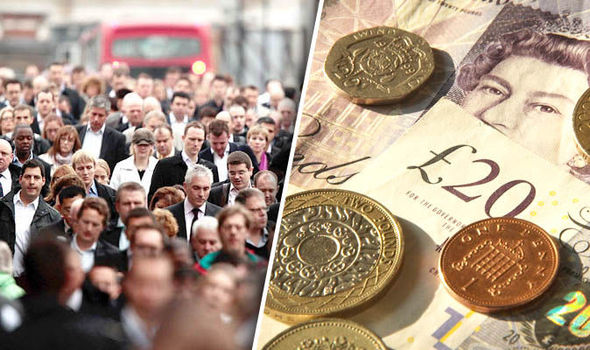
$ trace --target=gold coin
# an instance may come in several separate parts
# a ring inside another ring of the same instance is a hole
[[[461,229],[447,241],[440,255],[439,270],[444,285],[453,297],[473,310],[484,312],[494,312],[514,308],[528,303],[539,297],[551,286],[557,275],[559,264],[559,254],[557,245],[550,235],[541,228],[525,220],[513,218],[492,218],[473,223]]]
[[[575,107],[574,112],[573,125],[576,144],[578,151],[587,163],[590,163],[590,89],[587,89],[579,99]]]
[[[372,332],[360,325],[350,321],[337,319],[323,319],[319,320],[309,321],[290,328],[279,334],[265,345],[262,349],[267,350],[298,349],[302,350],[321,349],[354,349],[377,350],[386,350],[387,348],[380,338]]]
[[[289,196],[286,200],[274,260],[265,311],[271,316],[283,322],[291,323],[332,314],[357,307],[371,300],[384,289],[395,276],[402,262],[403,242],[401,226],[387,209],[374,200],[354,192],[339,190],[312,190]]]
[[[434,69],[434,59],[432,51],[428,43],[420,36],[397,28],[382,26],[359,31],[340,38],[331,48],[327,56],[323,71],[336,88],[350,98],[354,103],[363,104],[384,104],[401,100],[425,82],[430,76]]]

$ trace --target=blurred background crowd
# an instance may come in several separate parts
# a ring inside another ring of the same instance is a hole
[[[230,4],[241,26],[210,24],[155,23],[76,24],[64,32],[62,23],[51,28],[62,37],[48,54],[20,58],[0,67],[0,333],[2,348],[107,348],[158,349],[185,348],[238,349],[251,347],[292,142],[303,67],[285,67],[284,71],[248,73],[248,32],[244,17],[249,7],[240,1]],[[25,30],[12,23],[36,15],[23,13],[0,16],[4,45],[23,40]],[[225,40],[233,35],[242,41],[232,47]],[[75,47],[67,39],[74,31],[79,37]],[[260,65],[273,58],[265,54],[257,58]],[[71,10],[84,7],[75,1],[69,4]],[[268,52],[278,51],[269,40]],[[271,8],[275,1],[260,2]]]

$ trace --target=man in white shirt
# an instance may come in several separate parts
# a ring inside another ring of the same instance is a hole
[[[10,164],[12,163],[13,155],[11,146],[9,142],[3,139],[0,139],[0,198],[11,192],[13,179],[12,173],[18,173],[18,169],[14,169],[11,173]]]
[[[54,112],[55,108],[54,97],[52,91],[49,89],[44,89],[37,94],[36,104],[37,114],[37,122],[41,131],[43,130],[45,118]]]
[[[190,100],[190,96],[183,92],[174,92],[171,101],[169,119],[170,125],[173,131],[175,142],[175,146],[178,150],[182,149],[182,137],[186,125],[189,121],[188,112],[188,105]]]
[[[91,154],[95,159],[102,158],[108,163],[112,171],[117,163],[122,160],[128,158],[128,149],[124,135],[118,131],[106,125],[107,116],[110,111],[110,101],[103,95],[97,95],[89,100],[86,107],[87,115],[89,120],[88,125],[81,125],[76,127],[79,134],[82,145],[82,149]]]
[[[209,201],[221,207],[228,205],[233,205],[236,197],[240,191],[247,188],[251,188],[251,179],[253,172],[252,162],[249,156],[245,153],[241,151],[237,151],[230,154],[227,159],[227,167],[230,183],[221,184],[212,188],[209,198]]]
[[[228,179],[227,166],[227,158],[229,154],[237,150],[238,146],[235,144],[230,142],[230,130],[228,125],[224,121],[215,119],[208,124],[208,133],[207,137],[210,147],[203,150],[199,153],[199,157],[215,164],[217,168],[218,181],[222,182]]]
[[[95,264],[96,259],[118,259],[119,253],[118,248],[103,240],[99,240],[100,234],[107,225],[109,217],[109,209],[107,203],[102,198],[90,197],[84,200],[78,212],[76,223],[74,225],[74,235],[71,242],[71,246],[80,256],[84,272],[89,272]]]
[[[22,174],[19,178],[19,182],[22,189],[15,192],[11,192],[0,200],[0,240],[6,241],[13,253],[13,264],[14,268],[13,273],[16,277],[24,271],[22,260],[25,253],[33,236],[37,235],[41,228],[54,222],[59,220],[61,216],[57,211],[44,202],[40,196],[41,190],[45,182],[45,170],[42,164],[36,160],[30,160],[25,162],[22,169]]]
[[[140,349],[147,349],[151,347],[154,336],[160,324],[162,313],[174,295],[173,270],[173,263],[167,255],[160,255],[156,257],[137,256],[133,258],[133,263],[123,283],[123,287],[127,302],[121,313],[121,325],[133,348]]]

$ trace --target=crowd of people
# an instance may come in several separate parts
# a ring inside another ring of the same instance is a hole
[[[79,348],[96,349],[234,349],[251,348],[292,140],[296,109],[296,90],[271,79],[262,90],[253,85],[238,86],[231,77],[207,72],[203,75],[185,74],[178,68],[170,67],[162,80],[143,73],[131,78],[127,65],[103,64],[97,73],[55,62],[42,71],[30,65],[19,80],[10,68],[0,68],[0,295],[0,342],[3,349]]]

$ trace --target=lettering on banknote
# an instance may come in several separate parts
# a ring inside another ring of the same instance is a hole
[[[517,179],[505,183],[500,186],[488,196],[484,206],[484,212],[489,217],[515,217],[521,213],[534,201],[536,194],[536,189],[534,185],[527,180]],[[484,177],[475,181],[456,184],[442,185],[441,188],[459,198],[466,203],[482,196],[482,194],[473,195],[469,195],[464,192],[463,188],[473,188],[491,182],[497,178],[500,173],[500,165],[496,162],[490,159],[476,159],[471,162],[473,164],[483,164],[489,168],[488,174]],[[471,154],[477,153],[477,149],[473,146],[461,144],[450,147],[440,153],[429,151],[435,156],[420,165],[415,165],[407,166],[407,170],[418,170],[423,181],[431,185],[442,184],[444,180],[441,176],[434,176],[428,172],[426,168],[443,161],[446,165],[454,165],[448,157],[462,149],[469,149]],[[493,209],[498,200],[509,191],[517,187],[523,187],[528,190],[523,199],[512,209],[506,213],[493,213]],[[470,174],[462,169],[461,174]],[[463,157],[466,152],[460,152]]]
[[[316,179],[322,180],[331,185],[341,185],[349,180],[354,176],[358,174],[358,172],[347,174],[341,174],[335,175],[333,172],[351,165],[365,161],[371,158],[367,156],[336,165],[329,165],[328,163],[321,161],[317,161],[303,162],[306,157],[302,154],[295,153],[293,160],[293,171],[296,171],[301,174],[311,175]]]

